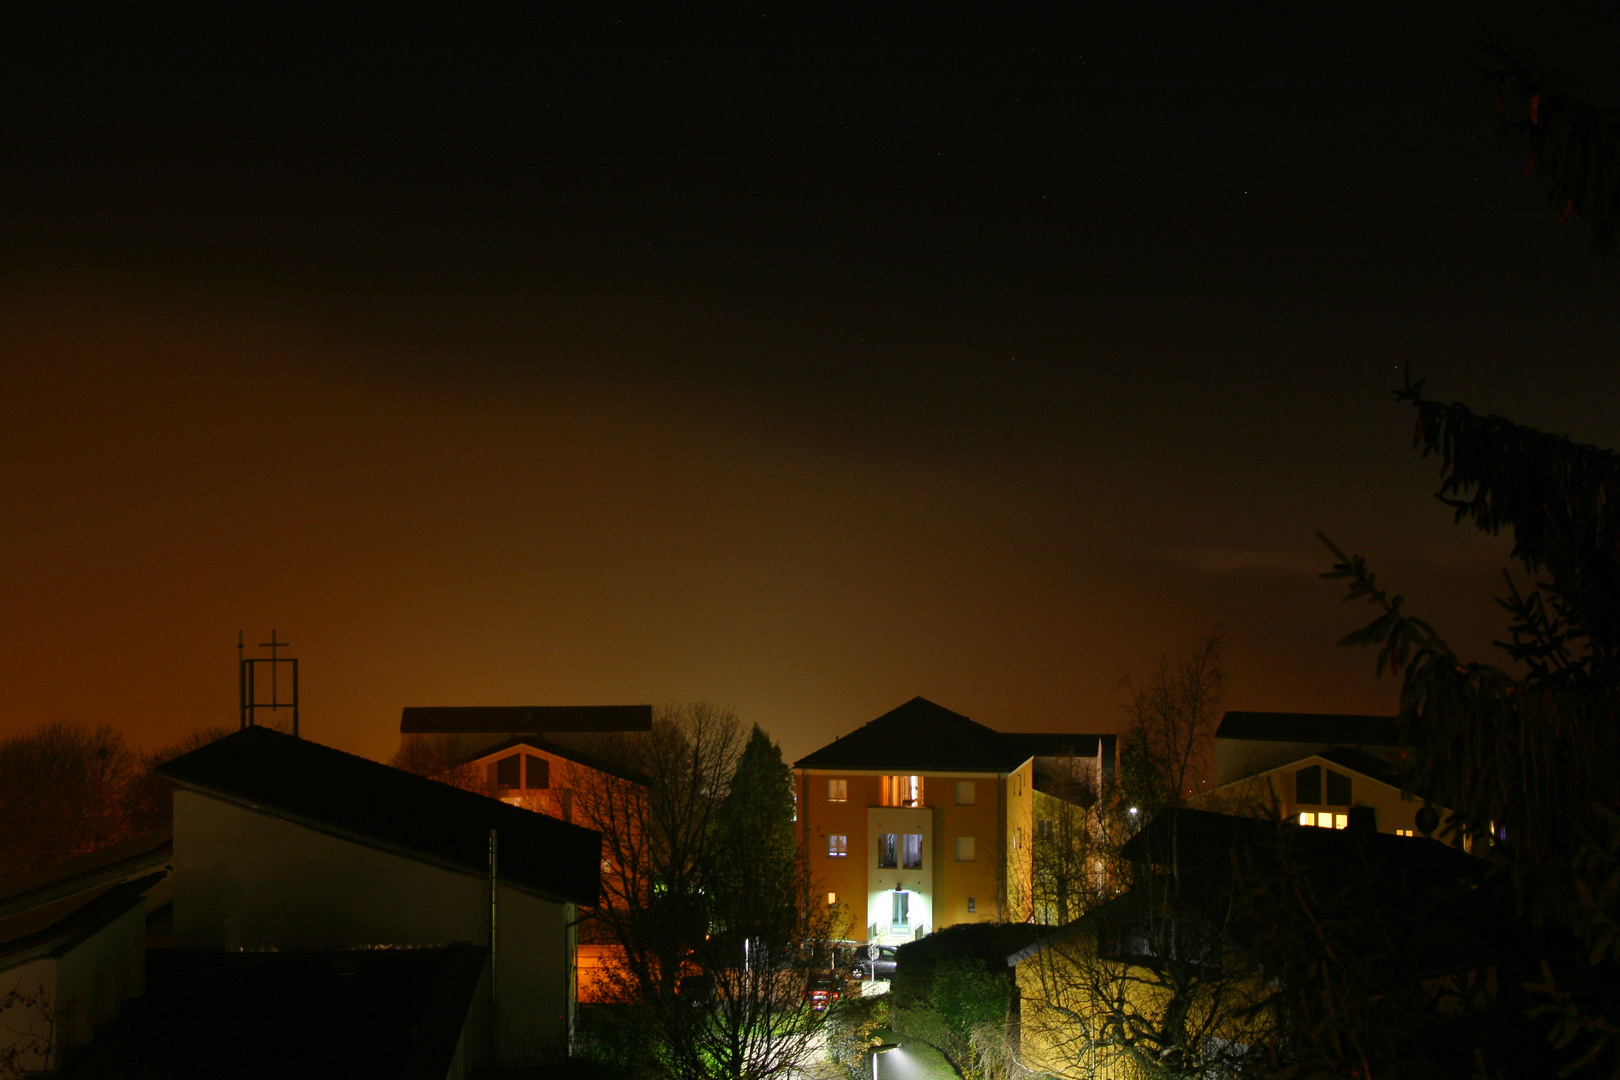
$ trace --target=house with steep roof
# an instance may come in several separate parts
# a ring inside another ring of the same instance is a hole
[[[55,1071],[70,1052],[84,1045],[120,1013],[125,1004],[145,992],[147,928],[146,894],[166,876],[165,869],[147,869],[151,872],[51,895],[35,893],[28,902],[9,904],[0,918],[0,1071],[21,1076]]]
[[[1423,801],[1402,790],[1398,767],[1401,757],[1398,722],[1394,717],[1339,714],[1227,712],[1216,732],[1217,786],[1192,800],[1195,807],[1253,816],[1277,815],[1299,824],[1341,830],[1360,818],[1374,831],[1409,836],[1433,831],[1435,819],[1422,818]]]
[[[1399,725],[1395,717],[1373,715],[1237,711],[1226,711],[1216,732],[1216,785],[1221,785],[1283,765],[1321,751],[1338,748],[1358,750],[1387,761],[1393,761],[1399,745]]]
[[[1110,734],[999,732],[919,696],[795,762],[801,852],[814,887],[850,914],[846,937],[877,943],[908,942],[935,929],[960,923],[1019,920],[1028,914],[1029,880],[1038,857],[1038,803],[1074,781],[1098,787],[1116,771],[1116,737]]]
[[[495,1028],[503,1063],[520,1064],[561,1046],[570,1034],[574,1003],[574,930],[579,908],[598,902],[601,837],[596,832],[262,727],[249,727],[165,764],[159,771],[174,783],[173,940],[177,949],[331,951],[435,948],[466,941],[494,955],[483,967],[471,1028]]]
[[[646,732],[653,726],[651,705],[589,706],[460,706],[404,707],[400,727],[402,750],[414,746],[432,746],[443,760],[464,759],[480,755],[519,737],[538,737],[558,745],[566,745],[582,736],[619,732]]]

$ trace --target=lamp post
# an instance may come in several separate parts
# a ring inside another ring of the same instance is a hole
[[[871,1048],[872,1080],[878,1080],[878,1057],[882,1054],[897,1049],[902,1044],[896,1043],[888,1043],[874,1042]]]

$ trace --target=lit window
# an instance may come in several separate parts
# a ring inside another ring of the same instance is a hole
[[[1314,826],[1316,823],[1316,814],[1312,812],[1303,812],[1299,814],[1299,824],[1305,826]]]
[[[884,806],[921,807],[923,803],[923,777],[915,775],[884,776],[883,783]]]
[[[975,838],[969,837],[958,837],[955,841],[955,855],[956,861],[975,861]]]
[[[847,835],[828,835],[828,857],[847,857]]]
[[[827,902],[828,906],[835,906],[837,902],[837,893],[830,891],[827,894]]]
[[[1396,835],[1408,837],[1414,836],[1414,831],[1409,829],[1397,829],[1395,831]]]
[[[955,785],[955,801],[957,805],[974,805],[976,801],[976,783],[972,781],[957,781]]]
[[[878,859],[877,864],[879,868],[896,868],[898,863],[898,844],[896,834],[880,834],[878,838]]]
[[[902,840],[902,868],[909,869],[920,869],[922,865],[922,834],[904,834]]]
[[[828,780],[828,799],[832,802],[847,802],[847,779]]]
[[[1345,829],[1347,826],[1347,815],[1343,814],[1333,814],[1333,828],[1338,829]],[[1322,813],[1321,819],[1325,826],[1327,815]]]

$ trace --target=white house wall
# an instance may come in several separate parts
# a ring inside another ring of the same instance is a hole
[[[373,847],[191,791],[175,793],[174,894],[174,945],[181,948],[286,947],[337,949],[374,945],[434,944],[459,941],[487,944],[489,913],[487,879]],[[504,886],[499,891],[496,971],[504,1044],[522,1044],[538,1051],[566,1038],[570,979],[566,924],[571,906]]]

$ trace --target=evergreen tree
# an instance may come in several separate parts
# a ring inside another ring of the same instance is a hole
[[[1366,562],[1329,544],[1339,560],[1327,577],[1349,581],[1348,599],[1363,599],[1379,610],[1375,620],[1340,643],[1378,647],[1377,668],[1403,677],[1400,719],[1403,742],[1410,748],[1406,785],[1449,813],[1440,834],[1454,844],[1487,854],[1497,870],[1466,902],[1499,920],[1479,933],[1473,963],[1496,973],[1491,990],[1470,1003],[1477,1030],[1475,1071],[1492,1076],[1547,1074],[1613,1076],[1620,1072],[1620,966],[1616,962],[1620,922],[1620,597],[1620,455],[1424,397],[1421,382],[1397,393],[1417,411],[1416,442],[1425,454],[1439,454],[1444,471],[1439,496],[1456,517],[1492,534],[1511,529],[1514,559],[1537,580],[1526,590],[1507,574],[1507,637],[1497,645],[1522,671],[1458,657],[1434,627],[1404,610],[1403,599],[1381,587]]]
[[[793,777],[776,744],[755,724],[739,758],[731,784],[716,816],[708,886],[714,928],[781,946],[796,929],[798,878]]]

